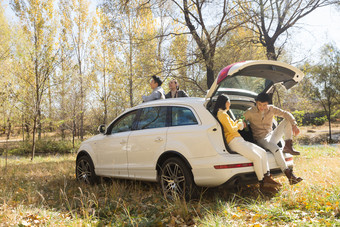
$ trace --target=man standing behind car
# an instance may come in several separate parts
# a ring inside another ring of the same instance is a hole
[[[165,94],[163,88],[161,86],[163,82],[162,81],[160,78],[160,77],[154,75],[151,80],[150,83],[150,85],[153,90],[153,92],[148,96],[142,95],[143,102],[146,102],[159,99],[165,99]]]
[[[260,93],[256,99],[256,106],[248,109],[244,114],[245,119],[249,121],[253,134],[253,136],[257,144],[266,149],[269,149],[274,155],[276,161],[282,171],[286,175],[288,179],[290,184],[294,184],[298,183],[304,179],[294,176],[292,169],[288,168],[284,158],[283,153],[289,153],[293,155],[298,155],[301,153],[294,150],[292,146],[292,138],[293,134],[298,135],[300,131],[298,127],[295,119],[292,114],[288,112],[269,104],[272,101],[270,95],[265,93]],[[278,116],[284,118],[284,119],[274,130],[272,129],[273,121],[274,116]],[[282,138],[284,134],[285,140],[285,145],[283,149],[278,146],[279,142]]]
[[[187,93],[185,91],[181,90],[179,90],[179,84],[177,80],[176,79],[172,79],[169,83],[169,87],[170,91],[165,96],[165,98],[175,98],[184,97],[188,97]]]

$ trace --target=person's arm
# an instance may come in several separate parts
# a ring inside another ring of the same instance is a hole
[[[143,95],[142,98],[144,102],[155,100],[160,99],[161,95],[160,93],[156,91],[155,93],[155,91],[153,92],[148,96]]]
[[[181,93],[181,97],[189,97],[187,93],[185,91],[181,90],[180,90],[182,94]]]
[[[172,91],[168,92],[165,96],[166,100],[168,98],[171,98],[171,92]]]
[[[297,124],[297,123],[294,117],[290,112],[286,111],[274,106],[272,106],[273,112],[275,116],[278,116],[283,118],[287,120],[291,123],[292,126]]]
[[[292,125],[292,127],[293,135],[296,136],[300,133],[300,130],[297,125]]]
[[[251,124],[253,123],[253,116],[254,118],[253,114],[254,114],[253,108],[249,108],[244,112],[243,117],[244,115],[244,128],[247,128],[247,122]]]
[[[250,112],[249,114],[250,110],[249,109],[245,111],[243,115],[244,116],[246,121],[248,121],[250,116]]]
[[[221,123],[223,127],[227,129],[228,132],[237,132],[240,128],[241,130],[241,125],[236,122],[235,122],[231,119],[227,113],[220,111],[219,111],[217,115],[218,119]]]
[[[273,111],[275,116],[283,117],[285,119],[289,121],[292,126],[293,135],[297,136],[300,132],[299,127],[298,129],[297,123],[293,115],[289,112],[281,109],[277,107],[273,106]]]

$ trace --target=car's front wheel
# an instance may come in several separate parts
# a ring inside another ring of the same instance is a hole
[[[77,160],[76,165],[76,177],[78,181],[83,182],[87,184],[93,184],[98,182],[98,176],[95,174],[93,162],[89,156],[82,156]]]
[[[164,162],[161,168],[161,172],[160,181],[163,192],[165,197],[172,199],[181,198],[189,199],[194,196],[195,186],[191,172],[185,163],[180,159],[176,157],[172,157],[174,158],[170,158]]]

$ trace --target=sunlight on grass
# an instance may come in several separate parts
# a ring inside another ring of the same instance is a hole
[[[221,188],[205,190],[199,199],[188,202],[179,200],[175,201],[168,201],[164,199],[157,184],[118,180],[109,180],[98,185],[90,186],[78,183],[75,179],[75,155],[37,157],[33,162],[28,158],[10,158],[6,169],[2,158],[1,160],[0,195],[0,224],[7,226],[94,226],[112,225],[127,226],[177,226],[181,225],[194,226],[263,226],[294,225],[335,226],[340,225],[340,213],[339,209],[340,193],[340,148],[333,146],[296,146],[297,150],[301,151],[301,156],[294,157],[295,166],[294,170],[297,176],[301,176],[305,180],[296,185],[290,186],[286,178],[282,176],[278,180],[283,184],[283,188],[277,193],[273,195],[261,193],[257,185],[253,185],[236,190],[232,190]]]

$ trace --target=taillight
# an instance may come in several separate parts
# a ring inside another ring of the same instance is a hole
[[[253,163],[240,163],[242,164],[237,164],[221,165],[215,165],[214,168],[217,169],[224,169],[237,168],[248,167],[253,166]],[[292,161],[293,159],[293,157],[289,157],[284,159],[286,160],[284,161]]]
[[[287,161],[292,161],[293,159],[293,157],[287,157],[289,158],[285,158],[285,161],[289,162]]]
[[[217,169],[224,169],[235,168],[248,167],[253,166],[253,163],[240,163],[242,164],[237,164],[221,165],[215,165],[214,168]]]

